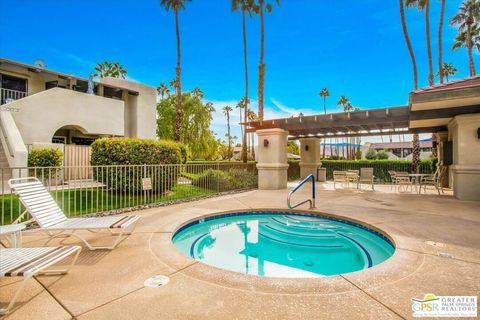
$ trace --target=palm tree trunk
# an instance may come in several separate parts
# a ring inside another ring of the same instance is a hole
[[[430,0],[426,0],[425,8],[426,30],[427,51],[428,63],[429,72],[428,77],[428,81],[430,86],[434,85],[433,71],[432,54],[431,48],[430,31],[430,23],[429,18],[430,4]]]
[[[476,73],[473,59],[472,50],[471,31],[471,24],[468,24],[467,27],[467,41],[466,39],[468,52],[469,61],[469,65],[470,75],[471,77],[475,76]]]
[[[264,54],[264,0],[259,0],[260,12],[260,40],[261,40],[260,47],[260,59],[258,69],[259,67],[258,93],[258,117],[261,122],[264,118],[264,79],[265,75]]]
[[[231,143],[230,125],[230,117],[228,113],[227,114],[227,124],[228,146],[228,151],[229,159],[227,160],[230,160],[232,156]]]
[[[420,165],[420,148],[419,137],[418,133],[414,133],[413,136],[413,147],[412,162],[412,166],[413,172],[418,173],[419,173]]]
[[[244,55],[245,77],[245,85],[244,108],[244,121],[247,122],[248,112],[248,72],[247,49],[247,44],[246,25],[245,8],[242,8],[242,25],[243,39]],[[242,159],[245,164],[248,160],[247,153],[247,137],[246,126],[245,124],[242,134]]]
[[[181,134],[180,133],[183,114],[182,104],[181,83],[181,51],[180,38],[179,23],[178,10],[176,10],[175,13],[176,32],[177,46],[177,56],[176,77],[176,81],[175,85],[176,89],[176,112],[175,135],[175,140],[180,142],[181,138]]]
[[[407,46],[412,63],[413,73],[413,78],[414,90],[418,89],[418,82],[417,67],[414,53],[410,40],[405,19],[404,8],[404,4],[403,0],[399,0],[399,4],[401,21],[404,38]]]
[[[438,34],[438,60],[439,76],[440,82],[442,85],[444,78],[443,69],[442,64],[443,66],[442,56],[443,52],[442,43],[442,38],[443,28],[444,18],[445,4],[445,0],[441,0],[441,8],[439,25]]]

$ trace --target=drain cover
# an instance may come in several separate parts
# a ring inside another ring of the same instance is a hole
[[[158,275],[154,276],[145,280],[144,282],[144,286],[147,287],[153,288],[160,287],[166,285],[170,281],[169,277],[162,275]]]
[[[446,246],[444,244],[440,242],[430,241],[428,241],[424,242],[428,245],[438,247],[442,247]]]

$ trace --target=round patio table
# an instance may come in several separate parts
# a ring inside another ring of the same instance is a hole
[[[10,224],[12,225],[8,225],[0,226],[0,238],[3,236],[7,236],[7,238],[10,238],[9,241],[11,247],[16,248],[20,248],[22,245],[22,236],[21,231],[25,229],[27,225],[23,224]]]
[[[414,183],[413,184],[418,186],[418,194],[422,193],[421,192],[422,181],[424,177],[429,176],[431,175],[429,174],[418,174],[414,173],[416,174],[409,174],[409,177],[412,177],[414,179]]]

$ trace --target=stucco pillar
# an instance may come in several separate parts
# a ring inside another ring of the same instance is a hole
[[[448,126],[450,138],[453,142],[453,165],[449,166],[452,172],[454,197],[463,200],[476,200],[480,201],[480,140],[478,136],[478,131],[480,127],[480,114],[472,114],[468,115],[460,115],[451,120]]]
[[[256,156],[257,160],[258,178],[258,188],[261,190],[274,190],[285,189],[287,186],[287,171],[288,167],[287,158],[287,141],[288,131],[281,129],[265,129],[256,131],[258,139],[258,148]]]
[[[303,179],[310,174],[314,174],[316,181],[317,179],[317,169],[321,166],[320,155],[320,139],[316,138],[301,138],[300,141],[300,153],[301,159],[299,164],[300,166],[300,175],[301,179]]]

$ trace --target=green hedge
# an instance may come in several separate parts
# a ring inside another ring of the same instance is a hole
[[[63,162],[63,152],[56,148],[34,148],[29,151],[28,158],[28,167],[58,167],[62,166]],[[40,179],[43,180],[51,178],[58,178],[60,170],[56,169],[48,170],[50,169],[41,169],[37,170],[33,169],[30,172],[30,176],[35,176]]]
[[[142,183],[142,178],[151,178],[153,190],[153,192],[164,192],[170,189],[175,185],[179,175],[180,167],[176,168],[156,167],[146,167],[142,169],[139,165],[183,164],[185,158],[182,154],[182,145],[172,141],[156,141],[148,139],[118,138],[105,138],[96,140],[92,145],[92,151],[91,162],[92,166],[132,165],[116,169],[111,167],[107,168],[97,168],[93,170],[95,179],[104,183],[112,190],[124,192],[132,192],[136,193],[141,191]]]
[[[403,171],[412,172],[412,161],[396,160],[322,160],[322,167],[327,169],[327,180],[333,180],[333,171],[355,170],[359,170],[366,167],[370,168],[374,168],[374,174],[377,182],[390,182],[390,177],[388,174],[388,170],[399,171]],[[288,180],[296,180],[300,178],[300,174],[299,161],[290,161],[288,171]],[[420,171],[422,173],[432,174],[435,170],[434,162],[431,160],[421,160]]]
[[[212,169],[208,169],[200,174],[196,175],[190,174],[185,174],[192,180],[192,184],[195,186],[212,190],[216,190],[220,192],[234,190],[253,188],[257,187],[257,177],[256,173],[248,170],[233,169],[226,171]]]

